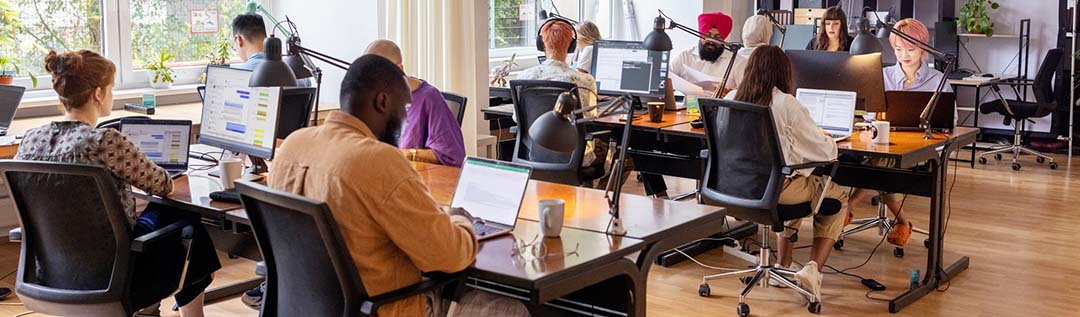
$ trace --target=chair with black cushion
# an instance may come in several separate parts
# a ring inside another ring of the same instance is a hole
[[[577,144],[574,150],[569,154],[552,151],[539,145],[530,138],[529,131],[532,123],[540,116],[551,112],[558,97],[562,93],[577,88],[573,83],[533,80],[512,80],[510,84],[516,119],[518,127],[513,158],[513,162],[529,165],[533,168],[532,179],[577,186],[584,185],[605,175],[603,164],[595,164],[590,167],[582,167],[587,143],[595,136],[586,132],[585,125],[577,125],[578,133]]]
[[[838,165],[837,161],[807,163],[796,165],[785,165],[780,143],[769,108],[735,101],[702,98],[701,105],[709,149],[703,155],[707,160],[706,172],[700,194],[706,204],[724,207],[728,215],[740,219],[755,222],[770,230],[760,230],[762,246],[756,268],[720,274],[705,276],[699,288],[699,296],[709,296],[710,289],[707,281],[720,278],[754,276],[743,280],[746,285],[739,298],[738,315],[749,316],[749,306],[743,301],[757,283],[766,288],[771,278],[811,299],[807,309],[812,313],[820,313],[820,299],[814,298],[812,294],[792,281],[795,272],[773,266],[770,257],[769,233],[785,231],[784,222],[813,215],[812,202],[795,205],[778,205],[785,178],[802,169],[813,168],[826,171],[823,176],[827,189]],[[825,215],[837,214],[841,206],[840,200],[826,199],[821,195],[818,213]]]
[[[448,106],[455,117],[460,127],[463,121],[464,115],[467,108],[467,97],[453,93],[447,92],[442,92],[442,95]]]
[[[289,193],[271,189],[266,186],[239,180],[236,185],[253,230],[265,263],[266,285],[260,316],[376,316],[380,307],[400,300],[427,293],[461,280],[454,274],[425,274],[424,280],[416,284],[376,296],[368,295],[336,222],[327,204]]]
[[[1024,146],[1022,142],[1022,136],[1028,122],[1033,122],[1030,118],[1040,118],[1048,116],[1059,109],[1059,104],[1054,92],[1054,76],[1062,61],[1063,51],[1059,47],[1048,51],[1033,81],[1005,81],[994,83],[991,88],[998,100],[980,104],[980,110],[983,114],[996,113],[1005,116],[1004,125],[1014,124],[1013,144],[981,153],[978,160],[982,164],[986,164],[988,155],[993,155],[996,160],[1000,160],[1003,153],[1012,153],[1012,170],[1018,170],[1022,167],[1019,162],[1020,154],[1025,153],[1036,156],[1036,161],[1041,164],[1048,161],[1051,169],[1059,167],[1052,157]],[[1000,86],[1012,87],[1017,96],[1021,96],[1021,91],[1031,87],[1035,97],[1035,101],[1019,100],[1007,100],[1000,95]],[[1057,78],[1057,80],[1069,80],[1062,78]]]
[[[22,243],[16,283],[16,292],[27,309],[44,314],[62,316],[131,316],[143,308],[157,307],[161,300],[177,292],[184,278],[187,255],[190,251],[192,227],[184,222],[178,222],[132,239],[132,231],[110,172],[99,166],[47,162],[2,160],[0,164],[0,171],[14,201],[22,229],[21,235]],[[172,260],[184,263],[170,270],[153,264]]]

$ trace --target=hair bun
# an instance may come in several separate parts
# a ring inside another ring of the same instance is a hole
[[[45,59],[45,69],[54,77],[62,77],[72,73],[78,73],[82,67],[83,61],[83,56],[75,52],[66,52],[62,54],[59,54],[54,51],[50,51]]]

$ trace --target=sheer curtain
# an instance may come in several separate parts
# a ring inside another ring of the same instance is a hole
[[[405,72],[427,81],[445,92],[451,92],[467,96],[468,103],[462,127],[467,153],[475,156],[477,133],[487,134],[486,126],[479,119],[479,109],[488,105],[488,1],[434,0],[380,0],[380,6],[383,24],[380,28],[385,38],[396,42],[402,49]]]

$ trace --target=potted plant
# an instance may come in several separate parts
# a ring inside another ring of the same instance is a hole
[[[158,59],[145,66],[145,69],[153,72],[153,76],[150,79],[150,87],[157,89],[169,89],[174,82],[174,71],[171,67],[167,66],[167,63],[176,57],[168,53],[163,48]]]
[[[15,75],[21,73],[17,60],[12,57],[4,56],[0,56],[0,84],[7,85],[12,85]],[[38,84],[38,80],[34,74],[26,71],[24,74],[31,78],[33,87],[36,88]]]
[[[231,48],[231,44],[230,39],[226,37],[222,37],[211,47],[211,51],[204,56],[208,59],[208,65],[217,66],[226,66],[229,59]],[[199,81],[205,83],[206,70],[200,75]]]
[[[994,24],[988,14],[988,10],[996,10],[1000,7],[999,3],[989,0],[968,0],[961,9],[956,21],[958,30],[964,30],[969,33],[976,34],[984,34],[988,37],[993,36],[994,30],[993,31]]]

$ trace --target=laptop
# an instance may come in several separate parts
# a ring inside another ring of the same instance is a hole
[[[920,126],[922,112],[931,99],[933,92],[897,91],[886,91],[886,99],[889,106],[886,113],[886,120],[890,122],[891,126],[902,128],[916,128]],[[951,130],[955,127],[956,117],[956,94],[943,92],[940,96],[938,103],[930,119],[932,129]]]
[[[522,202],[531,174],[531,167],[524,165],[473,157],[468,157],[464,163],[450,207],[455,208],[463,208],[473,216],[482,220],[474,224],[474,231],[479,241],[510,233],[513,229],[516,223]]]
[[[847,91],[839,91],[799,88],[796,92],[796,97],[810,112],[816,124],[831,135],[836,142],[847,140],[853,134],[856,100],[857,92]]]
[[[163,120],[126,118],[121,120],[120,131],[126,138],[136,145],[141,152],[153,162],[167,171],[171,178],[177,178],[183,175],[188,169],[192,122],[188,120]]]
[[[0,85],[0,136],[6,135],[15,115],[17,109],[25,92],[25,87],[5,85]]]

